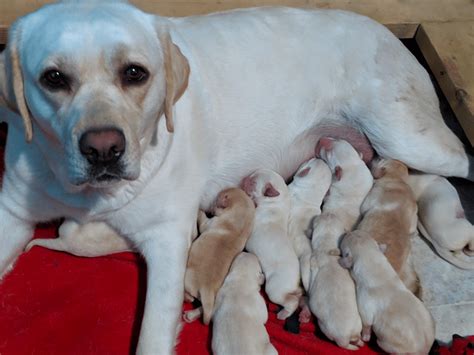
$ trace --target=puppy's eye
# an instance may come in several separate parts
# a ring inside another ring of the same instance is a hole
[[[67,76],[59,71],[60,70],[52,69],[44,72],[40,80],[42,84],[46,87],[51,90],[67,90],[69,87],[69,80]]]
[[[129,65],[123,70],[122,77],[122,81],[124,85],[139,85],[145,83],[149,76],[149,75],[148,71],[144,68],[140,66],[136,65]]]

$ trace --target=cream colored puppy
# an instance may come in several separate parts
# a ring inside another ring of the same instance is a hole
[[[241,252],[234,260],[227,276],[221,288],[217,294],[213,319],[212,349],[214,354],[277,354],[276,350],[270,342],[268,334],[265,327],[268,317],[267,307],[263,298],[260,294],[260,287],[264,282],[264,276],[258,260],[254,254]],[[201,308],[192,311],[186,312],[185,317],[189,314],[188,321],[192,321],[199,316]]]
[[[456,190],[449,182],[446,178],[438,176],[426,174],[411,174],[409,178],[409,183],[416,196],[418,205],[418,215],[419,221],[418,226],[422,235],[430,241],[440,256],[457,267],[464,269],[474,269],[474,227],[465,217],[464,211],[458,194]]]
[[[187,296],[201,299],[203,311],[203,322],[208,325],[212,315],[216,295],[224,280],[235,257],[243,250],[252,230],[255,214],[255,207],[251,199],[240,188],[230,188],[221,192],[218,196],[214,210],[215,217],[208,219],[204,212],[200,212],[198,220],[201,236],[195,240],[191,246],[185,276],[185,291]]]
[[[297,309],[302,292],[299,286],[300,275],[298,259],[288,235],[288,228],[290,201],[287,185],[281,176],[269,169],[259,169],[242,181],[243,188],[254,201],[257,207],[256,211],[254,228],[246,246],[247,250],[257,255],[266,278],[265,291],[271,301],[284,307],[277,315],[278,319],[285,319]]]
[[[347,141],[322,138],[316,148],[316,152],[329,166],[333,174],[333,181],[329,193],[324,202],[322,215],[314,219],[313,226],[312,242],[313,252],[311,259],[311,276],[310,287],[308,291],[310,309],[317,318],[319,327],[328,338],[336,342],[339,346],[347,349],[354,350],[363,345],[361,338],[362,324],[357,307],[354,283],[348,272],[338,264],[338,246],[340,237],[346,232],[351,230],[359,217],[360,205],[370,189],[373,181],[370,172],[355,149]]]
[[[293,181],[288,185],[291,206],[289,220],[289,235],[296,253],[299,259],[301,276],[303,285],[306,290],[309,288],[310,268],[310,259],[312,250],[310,238],[312,231],[312,222],[313,218],[321,213],[321,205],[324,197],[329,189],[331,182],[331,171],[323,160],[314,158],[300,166],[300,167],[293,177]]]
[[[417,206],[415,197],[408,183],[408,168],[398,160],[377,159],[372,162],[372,173],[375,178],[374,185],[361,206],[362,219],[357,228],[368,233],[376,242],[387,246],[385,254],[389,262],[410,291],[417,293],[419,285],[413,266],[409,260],[411,245],[411,237],[417,232]]]
[[[268,317],[267,307],[263,298],[260,293],[260,287],[265,279],[257,257],[250,253],[241,253],[234,261],[221,289],[217,295],[213,326],[212,349],[214,354],[277,354],[276,350],[271,343],[265,327]]]
[[[377,343],[385,352],[394,353],[427,354],[434,340],[435,332],[435,324],[430,314],[421,301],[417,298],[407,289],[383,254],[376,241],[365,232],[355,231],[346,235],[341,243],[341,265],[350,269],[356,284],[358,306],[364,327],[363,340],[369,341],[372,329],[377,337]]]

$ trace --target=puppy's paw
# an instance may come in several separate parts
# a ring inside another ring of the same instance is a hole
[[[285,320],[287,318],[291,315],[290,312],[285,309],[283,309],[277,313],[277,319],[281,320]]]

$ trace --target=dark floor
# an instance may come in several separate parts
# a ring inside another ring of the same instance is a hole
[[[474,223],[474,183],[462,179],[454,178],[450,178],[451,183],[455,186],[460,196],[467,217],[471,223]],[[440,107],[446,123],[458,136],[468,148],[473,155],[474,151],[470,145],[465,135],[446,99],[442,93],[434,77],[431,75],[434,84],[440,99]],[[403,42],[418,59],[423,66],[431,73],[427,64],[413,38],[408,40],[403,40]],[[0,45],[0,50],[1,52],[5,46]]]

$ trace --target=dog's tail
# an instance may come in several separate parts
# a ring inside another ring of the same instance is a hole
[[[444,259],[455,266],[461,269],[468,270],[474,270],[474,262],[469,260],[467,255],[462,252],[464,251],[453,252],[445,248],[438,244],[434,238],[433,239],[419,220],[418,224],[418,228],[423,237],[425,237],[432,245],[438,254]]]
[[[203,313],[203,323],[207,325],[209,324],[213,314],[215,299],[215,293],[214,291],[207,288],[205,288],[200,290],[200,300],[202,305]]]

